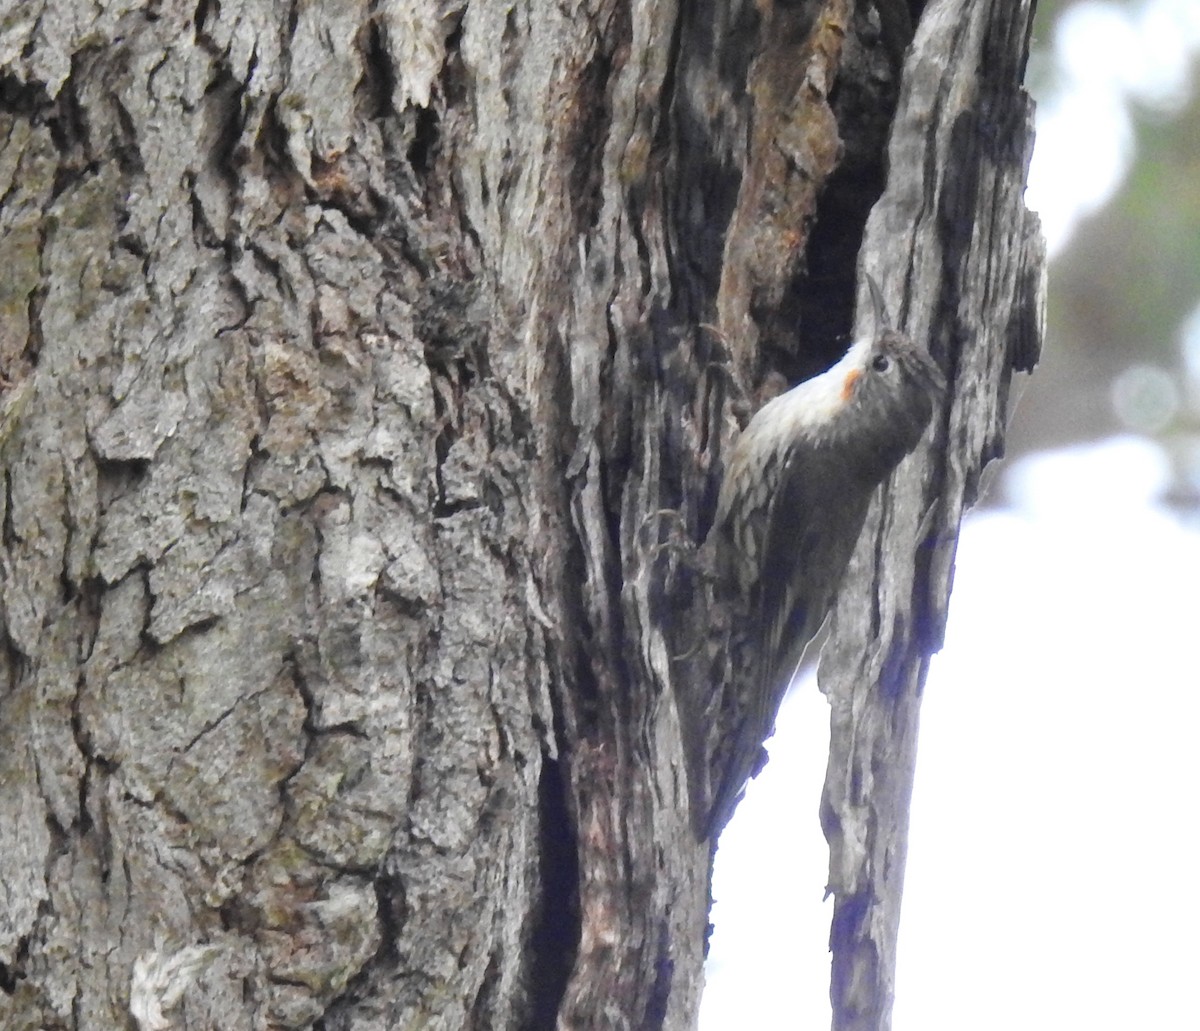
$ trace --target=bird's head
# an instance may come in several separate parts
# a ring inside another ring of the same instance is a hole
[[[935,405],[945,392],[946,382],[941,370],[928,352],[891,326],[878,287],[872,278],[867,276],[876,323],[872,335],[853,347],[839,366],[841,380],[840,435],[856,438],[891,465],[915,447],[929,422]]]

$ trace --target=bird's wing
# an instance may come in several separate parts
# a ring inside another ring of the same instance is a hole
[[[782,471],[768,519],[762,569],[752,613],[759,627],[760,672],[767,697],[781,697],[808,643],[819,630],[837,590],[855,542],[864,511],[861,491],[851,490],[845,470],[835,467],[836,455],[812,449],[793,449]]]
[[[864,517],[869,494],[853,490],[844,470],[829,467],[832,458],[812,449],[792,450],[783,460],[770,487],[771,504],[764,509],[765,518],[757,525],[744,521],[738,524],[755,539],[748,541],[759,561],[746,605],[737,613],[730,645],[730,683],[726,702],[729,736],[719,747],[722,759],[708,827],[714,834],[727,822],[747,781],[755,775],[763,760],[762,744],[772,731],[780,703],[808,643],[818,631],[837,592]]]

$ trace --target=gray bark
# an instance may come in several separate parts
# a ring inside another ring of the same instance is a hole
[[[878,496],[841,593],[819,678],[832,706],[830,755],[821,815],[831,851],[829,890],[835,900],[832,931],[834,1028],[838,1031],[883,1031],[889,1027],[920,700],[929,656],[941,647],[950,595],[957,533],[965,508],[976,500],[983,466],[1002,453],[1012,371],[1031,371],[1038,357],[1044,320],[1045,252],[1038,219],[1024,208],[1023,196],[1033,140],[1033,104],[1021,89],[1033,4],[934,4],[924,11],[908,58],[889,148],[889,185],[871,215],[864,238],[863,263],[879,277],[888,275],[892,311],[902,312],[902,327],[915,339],[923,339],[951,376],[950,402],[922,446]]]
[[[679,645],[707,636],[695,548],[711,521],[722,456],[772,373],[793,379],[826,365],[849,330],[862,225],[885,185],[883,144],[899,97],[884,198],[867,230],[864,261],[955,379],[954,399],[928,449],[903,469],[879,506],[843,597],[827,680],[836,731],[825,820],[833,848],[837,1026],[886,1027],[919,683],[943,624],[955,533],[984,461],[999,450],[1009,370],[1033,360],[1041,255],[1020,195],[1030,131],[1022,75],[1030,4],[934,0],[901,71],[905,5],[612,2],[504,6],[464,1],[277,5],[266,0],[108,3],[0,3],[0,535],[0,1026],[7,1028],[476,1028],[693,1027],[701,987],[711,843],[695,833],[696,725],[713,685],[691,676]]]

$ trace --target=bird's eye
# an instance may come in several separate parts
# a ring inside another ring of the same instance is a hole
[[[881,373],[888,371],[891,365],[891,359],[886,355],[881,354],[874,357],[871,362],[871,365],[874,370]]]

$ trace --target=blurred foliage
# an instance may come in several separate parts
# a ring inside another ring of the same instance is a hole
[[[1180,109],[1167,114],[1131,102],[1127,110],[1132,120],[1136,150],[1129,173],[1106,206],[1082,222],[1051,264],[1046,345],[1041,366],[1030,379],[1012,424],[1008,447],[1011,454],[1084,441],[1123,431],[1154,435],[1169,448],[1179,473],[1179,498],[1191,498],[1200,486],[1200,390],[1189,380],[1181,343],[1181,328],[1200,303],[1200,99],[1196,92],[1197,57],[1192,55],[1192,98]],[[1053,50],[1056,22],[1071,2],[1039,3],[1027,86],[1040,101],[1064,86]],[[1136,10],[1150,0],[1104,0],[1113,6]]]

